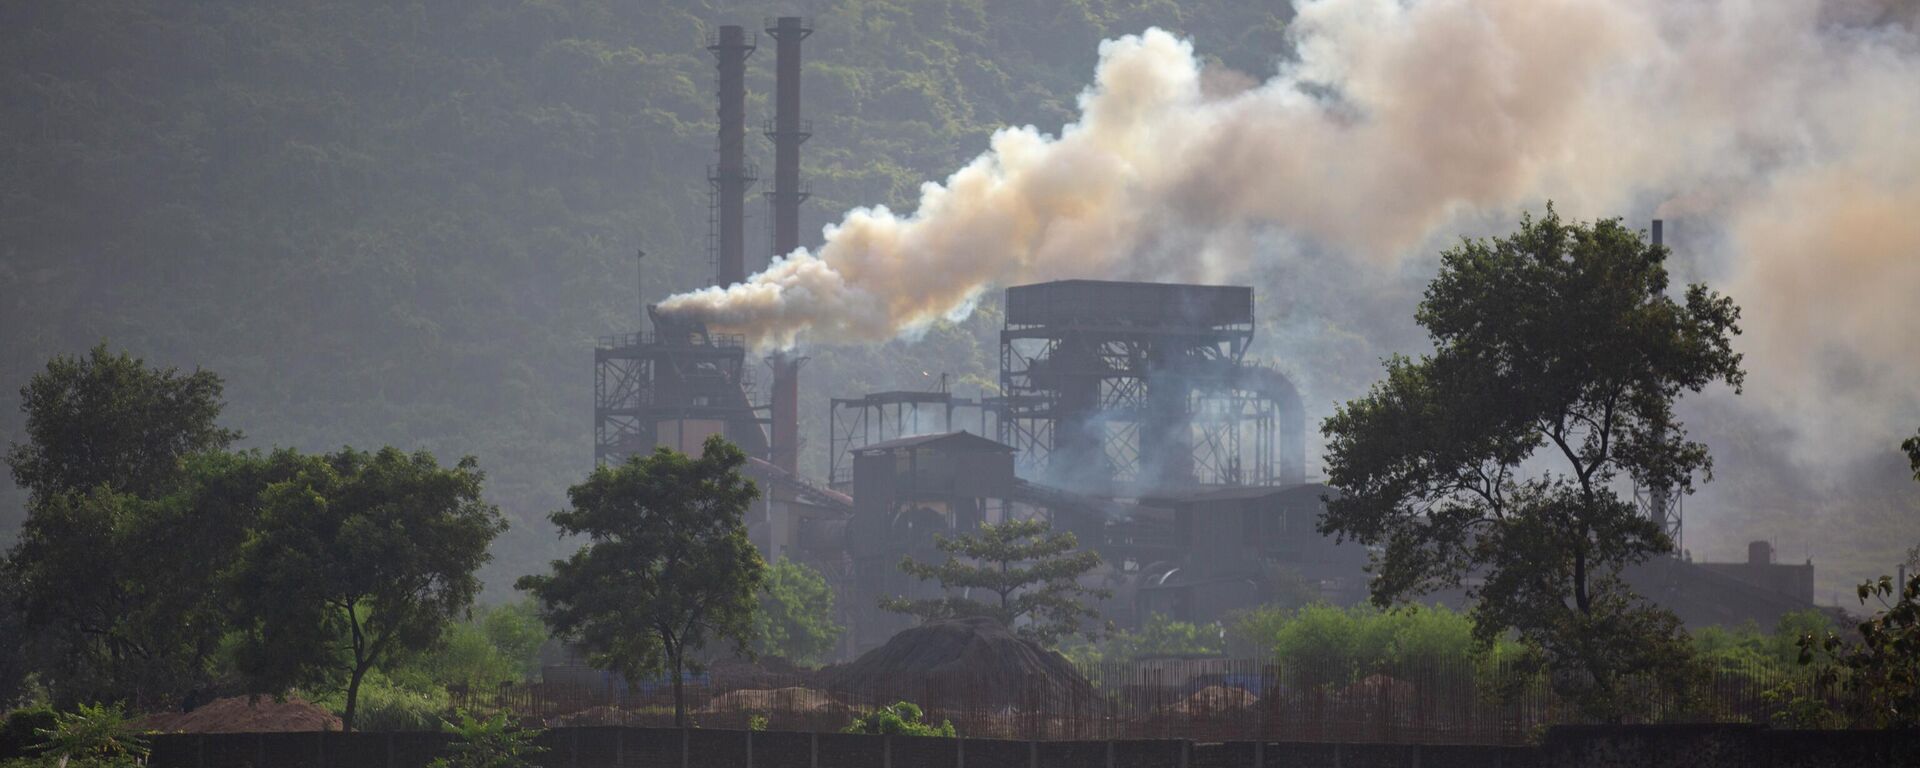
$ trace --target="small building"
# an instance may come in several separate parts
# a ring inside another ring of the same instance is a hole
[[[879,611],[875,606],[883,597],[936,597],[939,587],[909,577],[898,568],[903,556],[926,562],[939,562],[946,556],[935,547],[935,534],[963,534],[977,529],[981,523],[997,523],[1009,517],[1015,481],[1013,447],[964,431],[892,439],[853,449],[853,515],[847,524],[846,538],[857,583],[845,597],[856,608],[847,627],[857,649],[875,647],[912,622],[906,617]]]

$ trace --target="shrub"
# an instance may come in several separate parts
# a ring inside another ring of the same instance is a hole
[[[57,725],[56,711],[51,706],[42,705],[11,711],[0,725],[0,761],[27,756],[36,752],[38,747],[46,742],[43,732],[52,731]]]
[[[916,704],[904,701],[860,714],[841,732],[854,734],[923,736],[952,738],[958,735],[950,721],[943,720],[938,727],[923,721],[924,713]]]
[[[117,706],[81,704],[74,711],[53,713],[51,727],[35,729],[40,741],[32,747],[37,756],[9,758],[0,767],[9,768],[39,768],[43,766],[60,766],[64,768],[131,768],[142,764],[148,752],[143,740],[132,732],[123,713]]]
[[[504,712],[489,719],[477,719],[465,711],[459,711],[453,720],[442,722],[442,730],[454,737],[447,749],[449,753],[434,760],[428,768],[531,768],[533,756],[547,750],[532,743],[540,734],[537,730],[520,728],[509,721]]]

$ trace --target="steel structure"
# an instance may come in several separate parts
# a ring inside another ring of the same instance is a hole
[[[598,463],[617,462],[663,445],[694,452],[707,435],[722,434],[751,456],[761,457],[769,454],[769,440],[762,428],[769,423],[755,407],[745,348],[740,337],[708,333],[704,327],[663,318],[648,307],[653,330],[600,338],[595,351],[595,458]],[[745,279],[744,246],[745,193],[758,174],[745,160],[745,62],[757,46],[740,25],[721,26],[706,40],[717,64],[717,162],[710,166],[709,251],[718,285],[728,285]]]
[[[655,331],[625,334],[602,338],[595,352],[595,462],[619,462],[632,455],[648,453],[660,444],[684,448],[711,433],[722,433],[750,455],[764,455],[768,447],[760,426],[766,421],[758,417],[750,401],[752,386],[745,363],[746,351],[741,337],[708,333],[700,327],[673,323],[655,315]]]
[[[1249,365],[1244,358],[1254,335],[1253,292],[1247,287],[1070,280],[1009,288],[1001,344],[1001,395],[986,404],[996,413],[999,440],[1017,449],[1025,475],[1086,492],[1121,495],[1142,491],[1218,485],[1271,485],[1304,481],[1301,448],[1303,424],[1297,395],[1282,373]]]
[[[867,446],[900,438],[933,433],[948,433],[967,427],[956,419],[956,413],[973,412],[978,418],[978,435],[988,435],[988,413],[977,399],[957,397],[945,389],[944,380],[940,391],[897,391],[873,393],[859,398],[834,398],[830,400],[829,426],[830,430],[828,476],[830,488],[844,490],[852,485],[852,452]]]
[[[1635,487],[1636,503],[1644,514],[1658,526],[1673,542],[1672,555],[1678,557],[1683,553],[1683,523],[1681,503],[1681,495],[1673,492],[1669,487],[1658,485],[1649,487]],[[1651,227],[1651,241],[1654,246],[1664,246],[1664,221],[1655,218]]]
[[[809,196],[800,179],[800,147],[811,135],[811,124],[801,118],[801,44],[813,31],[812,20],[796,16],[765,20],[765,32],[776,40],[775,118],[766,124],[765,136],[775,145],[774,188],[767,194],[771,209],[772,243],[775,256],[785,256],[799,248],[799,206]],[[771,462],[791,474],[797,474],[800,443],[798,432],[798,380],[803,358],[782,351],[767,358],[773,377],[771,439],[772,449]]]
[[[745,63],[757,48],[757,36],[750,39],[740,25],[725,25],[709,36],[707,48],[716,58],[718,81],[718,122],[717,163],[707,168],[710,187],[709,225],[709,250],[716,272],[716,283],[722,287],[745,281],[744,224],[746,191],[757,178],[757,169],[744,161],[745,133]]]

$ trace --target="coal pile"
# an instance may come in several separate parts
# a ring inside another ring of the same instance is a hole
[[[905,700],[925,705],[961,706],[1030,711],[1059,711],[1090,705],[1095,697],[1092,686],[1063,656],[1014,635],[993,619],[980,617],[932,622],[900,632],[883,645],[848,664],[824,671],[829,690],[852,699],[878,703]]]

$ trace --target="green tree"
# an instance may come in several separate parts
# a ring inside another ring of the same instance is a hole
[[[844,630],[834,619],[834,594],[822,575],[811,567],[782,557],[770,567],[755,616],[755,651],[759,654],[780,656],[800,664],[817,664],[831,651]]]
[[[103,486],[113,491],[148,498],[163,496],[183,477],[181,463],[188,455],[226,448],[241,434],[216,425],[222,408],[222,381],[215,373],[199,370],[183,375],[173,368],[148,368],[143,361],[123,353],[114,354],[102,343],[83,357],[56,356],[20,390],[21,409],[25,414],[27,442],[12,444],[6,458],[16,483],[37,499],[91,491]]]
[[[1849,642],[1832,632],[1804,635],[1800,641],[1799,661],[1803,666],[1822,662],[1818,675],[1823,684],[1840,684],[1852,695],[1846,701],[1855,726],[1870,728],[1920,728],[1920,605],[1920,574],[1914,574],[1903,584],[1888,576],[1860,584],[1856,594],[1863,605],[1877,600],[1883,609],[1857,625],[1858,641]]]
[[[427,452],[408,454],[389,447],[373,454],[349,448],[323,456],[299,457],[299,471],[266,491],[261,527],[243,546],[231,575],[234,609],[242,634],[237,664],[255,690],[274,694],[296,685],[345,683],[344,728],[353,729],[361,682],[370,670],[408,653],[434,647],[444,639],[448,624],[468,610],[480,586],[474,571],[488,559],[487,546],[507,526],[497,509],[481,500],[482,473],[470,456],[445,469]]]
[[[1915,481],[1920,481],[1920,433],[1903,441],[1902,447],[1909,459]]]
[[[203,682],[222,628],[213,577],[250,527],[245,505],[231,497],[259,468],[252,457],[228,457],[218,452],[239,435],[219,426],[221,380],[211,372],[157,369],[100,345],[81,357],[56,356],[20,390],[28,441],[11,445],[6,458],[17,483],[28,491],[28,518],[0,570],[8,608],[19,624],[10,652],[28,655],[60,701],[125,700],[150,703],[181,694]]]
[[[1115,631],[1098,640],[1071,644],[1062,648],[1061,652],[1078,666],[1085,668],[1105,662],[1127,662],[1141,657],[1170,655],[1177,656],[1201,656],[1222,654],[1225,650],[1224,629],[1218,622],[1202,624],[1178,621],[1158,613],[1150,615],[1139,629]]]
[[[1510,630],[1541,650],[1562,693],[1575,696],[1595,718],[1618,719],[1626,705],[1621,678],[1647,671],[1676,689],[1683,685],[1687,647],[1675,617],[1641,602],[1618,578],[1620,568],[1673,548],[1665,532],[1616,491],[1623,481],[1688,494],[1695,474],[1711,473],[1706,446],[1688,440],[1671,407],[1678,395],[1721,381],[1738,388],[1744,376],[1729,338],[1737,333],[1738,307],[1699,284],[1688,286],[1681,301],[1669,296],[1665,247],[1653,245],[1615,220],[1568,224],[1549,207],[1543,219],[1526,218],[1512,237],[1466,242],[1448,251],[1415,316],[1432,337],[1434,352],[1417,360],[1390,358],[1384,380],[1326,420],[1328,482],[1343,493],[1330,501],[1320,529],[1380,547],[1372,596],[1381,604],[1461,583],[1470,572],[1485,580],[1470,587],[1478,636],[1488,641]]]
[[[631,457],[625,464],[597,467],[586,481],[569,489],[571,507],[549,517],[565,534],[589,536],[590,542],[566,560],[553,561],[551,574],[522,577],[517,585],[539,599],[543,617],[556,634],[576,642],[589,653],[590,662],[637,682],[666,672],[672,675],[676,726],[686,726],[684,677],[699,662],[692,656],[710,641],[730,640],[739,652],[747,652],[754,633],[755,595],[765,579],[766,566],[748,539],[743,518],[759,491],[740,471],[747,457],[717,434],[707,440],[698,459],[662,447],[651,455]]]
[[[890,598],[881,600],[881,608],[930,620],[969,616],[990,616],[1028,638],[1049,646],[1080,631],[1082,622],[1099,616],[1084,600],[1110,597],[1109,591],[1081,586],[1077,580],[1100,565],[1100,556],[1091,550],[1079,551],[1076,537],[1070,532],[1053,532],[1049,523],[1038,519],[982,525],[974,535],[936,536],[936,547],[949,555],[943,563],[930,564],[903,557],[901,570],[919,579],[935,581],[951,594],[931,599]],[[955,590],[977,590],[988,596],[982,601],[951,593]]]

